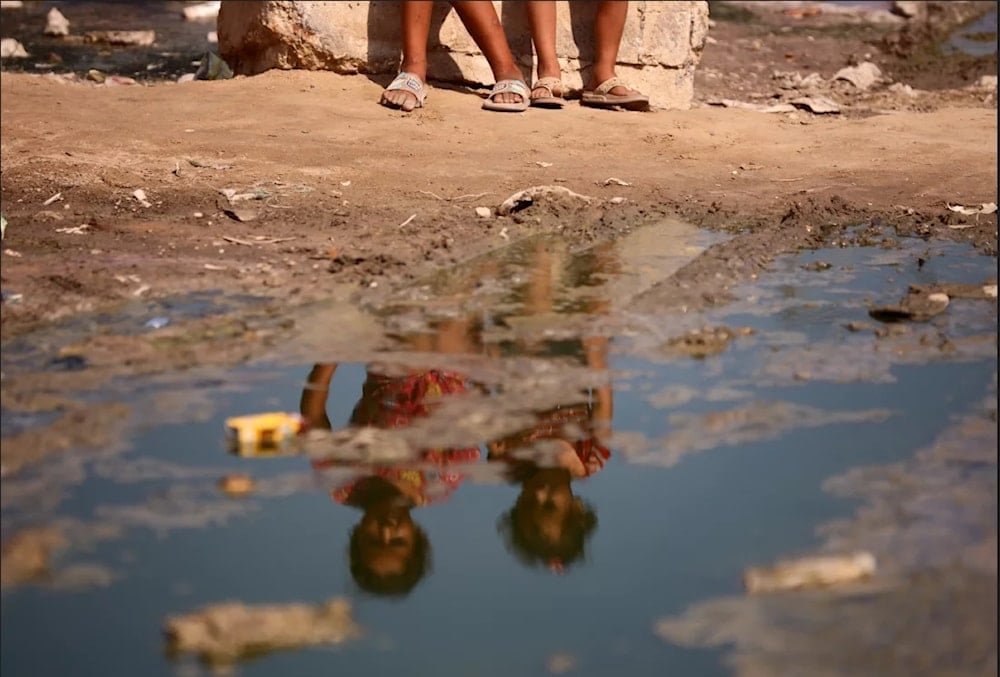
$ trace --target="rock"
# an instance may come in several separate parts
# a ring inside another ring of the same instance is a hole
[[[266,0],[247,1],[223,0],[217,26],[220,54],[238,74],[253,75],[273,68],[327,70],[339,73],[395,74],[400,60],[398,3],[380,2],[335,3],[310,1]],[[619,52],[618,73],[634,87],[649,94],[653,107],[689,109],[693,98],[694,71],[700,60],[708,29],[708,3],[702,0],[686,0],[673,2],[634,1],[629,4],[627,23]],[[487,62],[455,15],[442,3],[434,10],[441,23],[428,55],[430,78],[448,82],[490,84],[494,81]],[[572,3],[562,0],[557,3],[557,53],[563,68],[563,81],[571,91],[581,89],[592,45],[577,46],[576,36],[590,37],[595,3]],[[526,15],[520,2],[493,2],[505,25],[515,57],[526,74],[530,70],[533,58]]]
[[[115,46],[150,46],[155,43],[156,35],[154,30],[110,30],[108,31],[91,31],[84,35],[85,41],[108,44]]]
[[[44,35],[61,37],[69,35],[69,30],[70,22],[57,8],[53,7],[49,11],[46,18],[46,25],[43,31]]]
[[[195,79],[200,80],[214,80],[229,79],[233,77],[233,72],[227,62],[212,52],[206,52],[201,61],[198,69],[195,74]]]
[[[814,113],[819,114],[835,114],[840,112],[840,108],[838,104],[829,98],[820,96],[813,96],[809,97],[801,97],[794,99],[790,102],[793,106],[809,110]]]
[[[166,618],[164,629],[168,650],[174,653],[193,653],[212,664],[231,664],[243,658],[269,652],[313,646],[341,644],[362,637],[362,629],[353,619],[349,602],[338,597],[319,605],[301,604],[266,605],[249,606],[239,602],[228,602],[209,606],[191,614]]]
[[[29,55],[22,44],[18,41],[12,38],[3,38],[0,42],[0,57],[5,58],[27,58]]]
[[[862,91],[866,91],[882,79],[882,72],[876,64],[866,61],[855,66],[843,68],[836,73],[833,78],[835,80],[843,80],[849,82]]]
[[[919,95],[918,91],[913,89],[910,85],[897,82],[888,87],[888,91],[892,93],[910,98],[915,98]]]
[[[867,552],[857,552],[848,555],[812,557],[781,562],[771,567],[757,567],[748,569],[744,576],[744,585],[748,593],[755,594],[820,587],[849,583],[871,577],[876,571],[876,561],[874,556]]]
[[[949,304],[949,296],[943,292],[914,285],[907,296],[897,305],[873,307],[869,311],[870,317],[883,322],[897,322],[906,320],[918,322],[924,322],[945,311]]]
[[[492,215],[492,210],[488,207],[481,206],[475,208],[475,212],[479,218],[490,218]]]

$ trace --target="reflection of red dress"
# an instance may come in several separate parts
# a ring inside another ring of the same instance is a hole
[[[465,378],[452,372],[431,370],[399,377],[392,377],[369,372],[362,391],[362,396],[351,415],[351,425],[385,428],[401,428],[410,425],[414,419],[428,416],[443,396],[464,393],[467,388]],[[422,449],[420,466],[394,465],[354,467],[362,476],[357,476],[331,492],[332,498],[340,503],[348,503],[355,488],[365,478],[375,476],[391,481],[411,484],[419,496],[417,505],[426,505],[445,501],[465,478],[462,474],[423,466],[427,465],[444,466],[455,464],[476,462],[482,457],[478,446],[458,449]],[[335,461],[315,460],[312,466],[318,470],[340,465]]]

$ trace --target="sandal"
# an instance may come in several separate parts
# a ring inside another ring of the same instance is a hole
[[[383,93],[379,103],[390,108],[402,110],[407,113],[415,108],[422,108],[428,92],[428,88],[420,78],[408,72],[400,72],[386,88]],[[414,96],[416,101],[408,107],[409,99],[402,104],[395,103],[386,99],[385,93],[391,91],[399,91],[402,90]]]
[[[528,110],[530,99],[530,92],[523,81],[510,79],[506,80],[502,80],[496,83],[487,97],[482,106],[483,110],[510,112],[522,112]],[[499,103],[494,100],[494,96],[504,92],[510,92],[521,97],[521,101],[514,103]]]
[[[532,92],[536,89],[543,89],[548,92],[548,96],[532,96],[530,99],[530,105],[536,107],[555,109],[562,109],[566,103],[564,96],[565,89],[560,78],[556,77],[545,77],[537,80],[532,87]]]
[[[598,108],[623,108],[627,110],[645,110],[649,108],[649,97],[629,88],[622,79],[616,76],[603,82],[592,91],[583,91],[581,97],[581,105]],[[631,93],[623,95],[610,94],[610,90],[620,86],[628,89]]]

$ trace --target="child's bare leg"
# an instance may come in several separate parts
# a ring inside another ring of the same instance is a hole
[[[422,81],[426,81],[427,67],[427,48],[434,0],[412,0],[401,3],[402,45],[403,56],[400,70],[414,75]],[[382,102],[406,111],[412,111],[418,103],[416,95],[406,90],[385,90],[382,95]]]
[[[537,59],[536,73],[538,79],[550,77],[561,78],[561,70],[556,51],[556,4],[554,0],[533,0],[525,4],[535,52]],[[532,90],[532,97],[551,95],[546,88],[537,88]],[[551,94],[560,95],[560,91]]]
[[[516,64],[500,22],[492,3],[487,0],[467,0],[451,2],[469,33],[487,59],[496,81],[507,80],[522,80],[523,76]],[[521,101],[521,96],[511,92],[499,92],[494,99],[497,103],[517,103]]]
[[[585,89],[592,91],[602,83],[616,75],[615,68],[628,10],[628,0],[601,0],[595,14],[594,27],[595,59],[590,80]],[[610,90],[609,94],[618,95],[627,95],[630,90],[625,87],[619,86]]]

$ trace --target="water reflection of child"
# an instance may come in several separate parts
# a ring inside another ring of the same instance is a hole
[[[431,547],[426,534],[412,519],[410,509],[447,500],[463,479],[463,474],[448,470],[451,464],[473,462],[481,458],[478,446],[458,449],[424,449],[409,463],[346,466],[335,460],[316,460],[312,465],[319,472],[350,471],[349,479],[342,481],[330,494],[335,501],[363,510],[361,521],[350,531],[348,553],[352,577],[362,590],[380,595],[397,596],[408,594],[430,569]],[[384,373],[376,367],[369,365],[361,396],[351,415],[350,425],[389,428],[405,427],[418,418],[428,416],[444,397],[465,392],[468,386],[465,378],[454,372],[437,369],[412,371],[397,376]],[[310,427],[324,429],[332,428],[326,413],[326,404],[330,386],[337,364],[314,365],[302,395],[299,409]],[[464,345],[459,339],[469,329],[462,323],[450,323],[438,330],[432,346],[417,346],[452,352]]]
[[[514,507],[500,518],[499,529],[512,553],[527,565],[543,564],[558,574],[585,555],[585,543],[597,526],[597,518],[594,509],[573,493],[572,480],[591,476],[603,468],[610,457],[610,451],[603,442],[609,432],[612,418],[612,390],[610,384],[588,391],[583,402],[555,407],[539,414],[534,426],[522,432],[491,443],[489,447],[490,459],[509,463],[508,478],[522,486]],[[586,339],[584,343],[589,367],[596,369],[606,368],[606,339]],[[546,461],[518,459],[518,451],[540,446]]]

